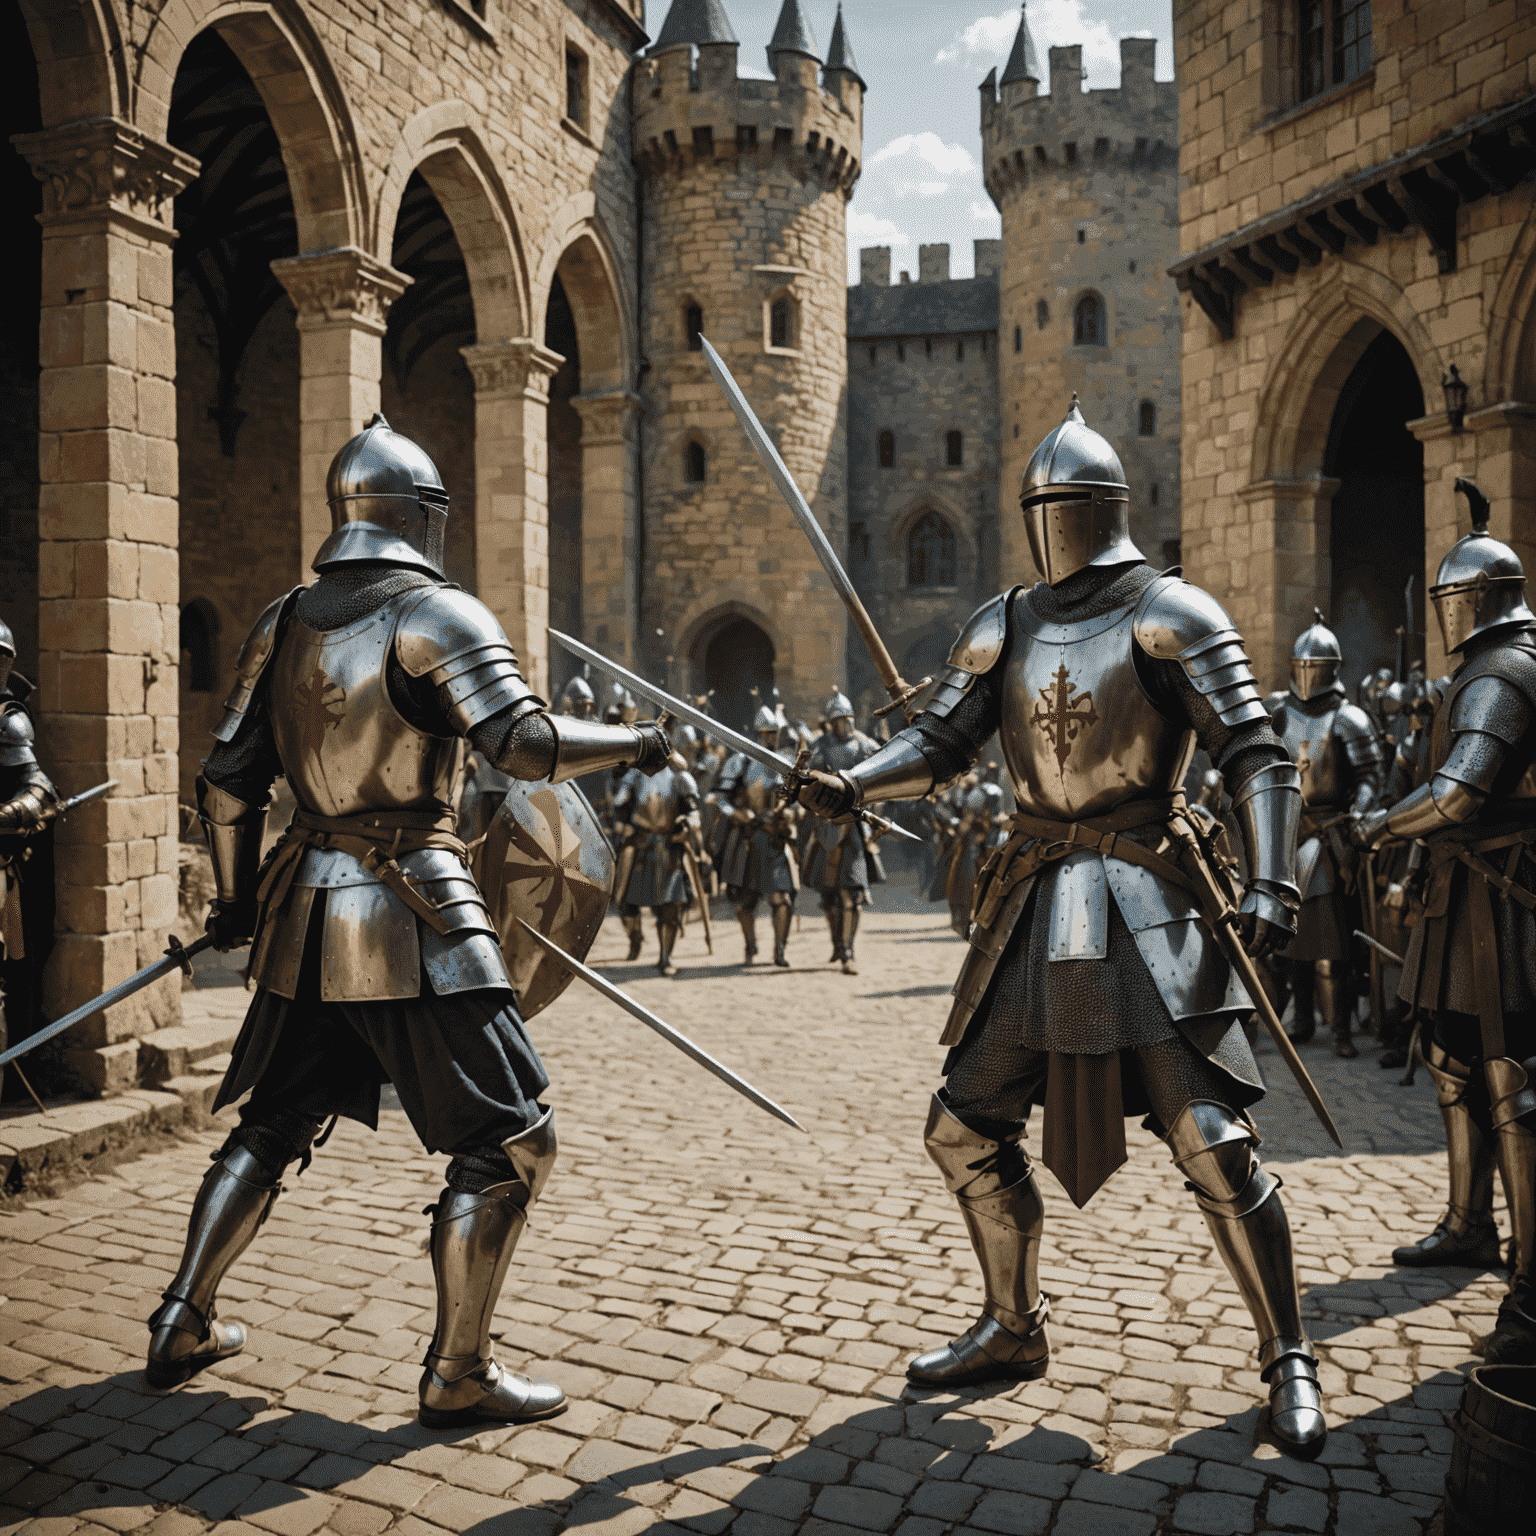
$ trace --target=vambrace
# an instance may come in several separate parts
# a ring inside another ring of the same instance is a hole
[[[872,801],[915,799],[927,793],[934,787],[934,773],[924,752],[922,732],[910,727],[900,732],[871,756],[843,773],[844,777],[854,790],[854,805],[859,806]]]
[[[1380,743],[1372,736],[1352,737],[1345,740],[1346,757],[1354,772],[1356,781],[1351,801],[1351,810],[1359,815],[1368,811],[1381,795],[1385,779],[1384,760]]]
[[[560,783],[576,777],[606,769],[634,766],[644,754],[644,739],[636,727],[620,724],[613,725],[566,716],[546,716],[545,720],[553,732],[555,743],[554,766],[549,775],[552,783]]]
[[[1295,915],[1300,905],[1300,892],[1295,880],[1296,847],[1302,804],[1299,773],[1293,762],[1271,762],[1232,788],[1232,811],[1241,831],[1249,874],[1248,889],[1263,899],[1259,915],[1271,922],[1294,931]]]
[[[198,813],[208,845],[218,901],[232,905],[254,899],[270,801],[253,807],[200,775],[196,782]]]
[[[1360,833],[1369,846],[1376,847],[1389,840],[1418,840],[1471,819],[1487,799],[1487,792],[1450,774],[1463,738],[1458,737],[1448,761],[1431,780],[1386,811],[1378,813],[1363,824]]]
[[[29,836],[46,824],[51,812],[57,809],[58,802],[51,791],[51,786],[46,779],[31,781],[19,795],[0,806],[0,834]]]

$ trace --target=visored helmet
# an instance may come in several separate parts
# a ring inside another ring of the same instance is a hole
[[[1306,701],[1330,692],[1344,692],[1339,673],[1343,660],[1337,636],[1328,627],[1320,609],[1314,608],[1315,621],[1296,640],[1292,654],[1290,691],[1299,701]]]
[[[1129,490],[1122,464],[1109,441],[1086,425],[1075,393],[1066,419],[1037,446],[1023,475],[1020,499],[1033,558],[1045,582],[1054,585],[1088,566],[1113,564],[1145,558],[1128,535]]]
[[[585,678],[578,675],[568,682],[561,694],[561,713],[588,720],[594,716],[597,704],[591,686]]]
[[[827,701],[822,714],[828,723],[840,718],[853,718],[854,712],[851,702],[841,691],[836,691]]]
[[[1535,617],[1526,602],[1523,564],[1512,548],[1487,534],[1490,503],[1472,481],[1458,477],[1454,488],[1467,497],[1472,509],[1472,532],[1458,541],[1442,561],[1429,595],[1436,611],[1447,653],[1454,653],[1475,637],[1518,624],[1531,622]]]
[[[8,687],[16,656],[16,650],[13,632],[4,621],[0,619],[0,693]]]
[[[444,577],[444,544],[449,498],[431,458],[411,440],[392,431],[382,413],[375,413],[363,431],[342,447],[331,464],[327,481],[327,496],[333,519],[333,531],[313,558],[312,567],[319,572],[332,565],[367,560],[414,566]]]

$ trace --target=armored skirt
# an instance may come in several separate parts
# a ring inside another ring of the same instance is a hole
[[[857,889],[867,892],[870,886],[886,882],[886,873],[877,850],[866,841],[862,824],[837,825],[823,824],[815,828],[802,856],[801,877],[804,886],[818,890]]]
[[[717,856],[717,869],[722,882],[727,888],[760,894],[793,893],[798,889],[790,860],[793,846],[765,829],[747,832],[740,823],[729,822]]]
[[[1326,961],[1352,963],[1355,957],[1353,931],[1363,925],[1355,879],[1355,860],[1335,828],[1309,837],[1304,833],[1298,852],[1298,882],[1303,896],[1295,936],[1283,953],[1285,959],[1302,962]]]
[[[633,864],[624,888],[617,896],[621,905],[637,907],[656,907],[673,904],[688,904],[694,894],[686,871],[683,846],[667,831],[639,835],[633,846]]]

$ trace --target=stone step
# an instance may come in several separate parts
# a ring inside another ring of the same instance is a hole
[[[152,1032],[138,1039],[140,1082],[153,1087],[161,1087],[176,1078],[184,1076],[212,1058],[228,1054],[238,1035],[244,1012],[243,1005],[237,1013],[220,998],[214,1007],[196,1006],[197,993],[183,995],[183,1024]],[[242,1004],[248,1000],[244,992],[236,989],[216,989],[235,992]]]

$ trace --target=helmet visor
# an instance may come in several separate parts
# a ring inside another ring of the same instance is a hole
[[[1437,615],[1446,653],[1457,652],[1475,632],[1482,590],[1486,584],[1486,577],[1431,587],[1429,594]]]
[[[1291,691],[1298,700],[1306,701],[1330,689],[1337,681],[1338,658],[1320,657],[1292,658],[1291,665]]]

